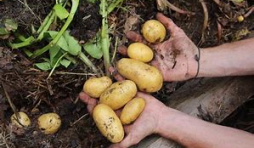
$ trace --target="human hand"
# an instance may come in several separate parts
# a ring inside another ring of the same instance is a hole
[[[162,14],[158,13],[156,16],[159,21],[163,24],[170,33],[170,38],[164,42],[151,45],[150,45],[155,51],[156,52],[155,57],[151,64],[159,69],[163,75],[164,81],[181,81],[189,79],[195,77],[197,73],[198,65],[196,58],[195,60],[195,55],[200,56],[198,52],[199,49],[197,47],[188,37],[184,32],[184,31],[177,26],[175,25],[173,21]],[[131,31],[126,34],[129,39],[133,41],[140,42],[145,42],[141,35],[138,34],[134,32]]]
[[[143,111],[134,123],[130,125],[124,126],[125,131],[126,135],[124,139],[120,143],[114,144],[109,147],[113,148],[124,148],[129,147],[136,144],[142,140],[144,138],[149,135],[153,133],[157,133],[158,131],[158,124],[160,120],[161,112],[166,106],[162,103],[153,97],[147,94],[139,92],[136,97],[140,97],[144,99],[145,99],[146,103],[145,109]],[[96,100],[92,98],[91,98],[86,94],[82,91],[80,94],[80,99],[87,104],[88,111],[91,113],[96,104]]]

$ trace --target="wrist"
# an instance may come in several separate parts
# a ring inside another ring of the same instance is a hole
[[[155,133],[156,133],[164,137],[168,137],[168,131],[172,130],[174,124],[176,120],[175,120],[177,116],[177,113],[180,112],[176,110],[168,107],[166,106],[164,106],[161,111],[161,114],[159,116],[157,127],[155,131]]]

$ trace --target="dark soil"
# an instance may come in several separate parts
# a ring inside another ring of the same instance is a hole
[[[79,75],[92,72],[81,63],[66,69],[62,68],[58,68],[56,73],[48,80],[46,79],[49,73],[38,70],[32,63],[40,61],[40,59],[30,59],[20,50],[11,50],[6,43],[14,39],[14,35],[5,40],[0,40],[0,110],[0,125],[3,131],[11,134],[11,139],[7,139],[9,146],[15,145],[15,147],[24,148],[44,147],[47,148],[64,147],[73,148],[80,147],[84,148],[93,147],[106,147],[110,144],[98,131],[91,117],[88,113],[85,106],[77,97],[82,88],[84,82],[89,76]],[[192,16],[183,15],[172,11],[167,11],[167,16],[173,19],[176,24],[183,29],[193,42],[201,47],[206,47],[213,46],[253,36],[254,23],[254,17],[252,14],[241,23],[229,18],[235,18],[240,14],[246,13],[246,7],[253,5],[252,1],[248,2],[245,6],[237,6],[229,2],[226,2],[225,10],[220,9],[216,4],[211,1],[206,2],[209,12],[209,18],[208,27],[204,33],[205,37],[205,41],[200,44],[203,22],[203,10],[199,2],[195,0],[181,0],[177,1],[169,0],[178,7],[196,13]],[[31,32],[31,23],[37,29],[43,20],[50,11],[54,4],[54,0],[43,1],[37,0],[26,0],[33,13],[19,1],[3,0],[0,4],[0,20],[6,18],[14,18],[19,24],[18,31],[27,37]],[[145,20],[154,18],[157,10],[155,1],[150,1],[143,0],[139,1],[127,1],[122,5],[127,9],[118,9],[111,14],[109,18],[109,22],[115,29],[111,32],[112,42],[112,54],[114,49],[113,46],[117,36],[120,40],[120,44],[129,44],[124,36],[125,22],[130,16],[139,15],[139,21],[131,29],[136,31],[140,30],[140,26]],[[101,17],[99,14],[99,4],[89,4],[85,0],[81,0],[81,3],[73,21],[69,28],[73,36],[80,41],[85,42],[92,38],[100,28],[101,24]],[[61,116],[62,122],[62,127],[55,135],[45,135],[41,133],[37,126],[37,119],[39,115],[48,112],[56,112]],[[32,120],[32,126],[26,129],[20,131],[10,126],[10,117],[13,113],[4,91],[8,93],[13,103],[18,110],[26,112]],[[184,82],[179,83],[165,83],[163,89],[154,95],[162,101],[167,101],[167,97],[174,91],[178,89]],[[221,39],[218,39],[217,21],[222,25]],[[103,69],[101,60],[92,60],[95,64]],[[45,43],[39,44],[28,48],[35,49],[43,46]],[[224,123],[231,126],[230,121]],[[69,72],[64,74],[60,72]]]

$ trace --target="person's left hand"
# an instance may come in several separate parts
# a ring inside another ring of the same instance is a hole
[[[159,132],[158,131],[158,125],[160,121],[162,113],[161,113],[166,106],[155,98],[150,95],[144,93],[138,92],[137,96],[142,98],[145,99],[146,103],[145,109],[143,111],[134,123],[130,125],[124,126],[125,131],[126,135],[124,139],[119,143],[115,144],[113,144],[109,147],[114,148],[124,148],[129,147],[136,144],[142,140],[142,139],[151,134]],[[87,104],[88,111],[92,114],[93,109],[98,101],[93,98],[90,98],[88,95],[83,92],[81,92],[79,96],[82,101]]]

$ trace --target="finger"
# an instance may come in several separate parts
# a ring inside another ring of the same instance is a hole
[[[130,31],[126,33],[127,38],[135,42],[143,42],[144,43],[145,42],[140,34],[137,33],[133,31]]]
[[[115,68],[111,66],[110,68],[109,66],[109,71],[112,76],[118,81],[121,81],[125,79],[119,74]]]
[[[170,35],[173,36],[178,32],[181,30],[172,20],[161,13],[157,13],[156,18],[170,31]]]
[[[139,142],[137,138],[133,138],[130,133],[128,136],[127,134],[127,136],[124,140],[119,143],[115,144],[113,144],[108,148],[127,148],[138,143]]]
[[[136,96],[139,97],[140,97],[146,100],[147,101],[148,101],[154,98],[155,97],[153,97],[150,95],[142,92],[138,92]]]
[[[123,110],[119,109],[115,111],[116,114],[119,118],[121,115],[121,111]]]
[[[82,100],[86,105],[87,103],[87,109],[89,113],[92,113],[93,110],[96,105],[97,105],[98,101],[95,99],[90,97],[90,96],[83,92],[82,91],[79,95],[80,100]]]
[[[126,56],[127,56],[127,47],[125,46],[119,46],[118,49],[118,51],[121,55]]]
[[[130,125],[125,125],[124,128],[125,133],[128,134],[130,133],[131,129],[132,126]]]

